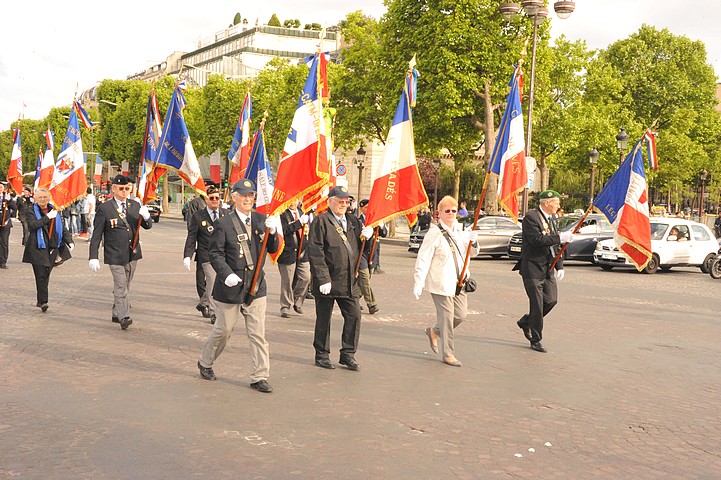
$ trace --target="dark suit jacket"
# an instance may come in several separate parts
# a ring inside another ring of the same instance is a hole
[[[550,248],[555,245],[560,245],[560,238],[558,234],[550,234],[549,227],[544,215],[539,208],[528,212],[524,217],[522,224],[522,249],[521,256],[513,270],[518,270],[522,277],[539,279],[550,278],[551,273],[549,269],[555,257]],[[555,267],[556,270],[563,269],[563,262],[560,258]]]
[[[136,230],[140,219],[140,205],[135,201],[128,198],[126,220],[128,225],[121,219],[117,202],[113,199],[105,202],[97,207],[94,222],[94,228],[90,243],[89,254],[89,259],[98,259],[100,242],[103,241],[104,249],[104,263],[112,265],[126,265],[132,261],[141,259],[142,255],[139,237],[137,242],[135,250],[131,252]],[[144,229],[150,229],[153,223],[151,219],[146,220],[142,219],[140,223]]]
[[[202,263],[209,262],[210,258],[208,253],[210,238],[215,228],[215,226],[206,207],[195,212],[192,216],[188,225],[188,233],[184,248],[184,257],[192,257],[195,253],[195,261]],[[218,212],[218,220],[229,212],[224,209],[219,207]]]
[[[10,195],[6,192],[0,196],[0,228],[12,228],[12,223],[11,219],[16,216],[17,209],[17,205],[15,201],[11,199]]]
[[[53,221],[41,212],[41,218],[37,219],[33,207],[26,210],[25,217],[28,227],[29,235],[26,241],[22,262],[35,265],[50,266],[55,265],[56,259],[59,253],[63,260],[67,260],[71,258],[70,252],[67,246],[73,243],[72,236],[68,229],[63,229],[61,246],[58,249],[58,241],[54,222],[52,232],[49,232],[50,225]],[[46,248],[40,249],[38,244],[37,232],[40,228],[45,241]],[[59,215],[55,217],[55,222],[62,222],[62,217]]]
[[[378,255],[379,246],[377,243],[373,251],[373,236],[371,239],[367,240],[364,247],[363,252],[363,257],[361,260],[360,268],[365,269],[369,268],[369,263],[371,252],[373,252],[374,258]],[[388,230],[385,224],[383,227],[379,227],[379,237],[384,238],[387,236]],[[358,218],[362,227],[365,226],[365,215],[361,214]]]
[[[311,265],[313,290],[316,295],[320,295],[319,287],[331,281],[331,289],[329,297],[338,298],[360,298],[360,291],[354,273],[361,245],[360,234],[362,228],[358,218],[349,213],[345,213],[348,229],[346,234],[347,240],[351,247],[351,252],[349,252],[337,230],[337,223],[331,211],[327,211],[315,217],[311,225],[308,241],[308,253]]]
[[[231,304],[243,304],[243,292],[249,287],[252,280],[253,270],[247,269],[247,251],[240,257],[240,249],[232,218],[237,213],[233,210],[215,222],[215,228],[210,238],[209,249],[210,262],[217,274],[213,290],[213,298],[218,301]],[[257,266],[257,262],[262,242],[261,237],[265,232],[265,225],[266,215],[253,211],[251,215],[251,227],[250,254],[254,264],[260,269],[258,280],[258,289],[255,297],[261,297],[266,295],[266,284],[263,269],[263,265],[267,256],[263,257],[263,264]],[[269,236],[266,246],[268,254],[277,252],[279,245],[278,231],[274,234]],[[244,281],[232,288],[225,285],[225,280],[231,273],[235,273]]]
[[[286,265],[295,264],[298,260],[298,251],[301,235],[304,235],[302,228],[304,227],[299,220],[294,220],[291,210],[289,208],[279,216],[282,224],[285,244],[283,251],[278,258],[277,263]],[[308,261],[306,253],[307,241],[307,236],[303,240],[300,262]],[[298,218],[304,213],[298,208]]]

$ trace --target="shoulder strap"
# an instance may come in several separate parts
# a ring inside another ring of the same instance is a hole
[[[252,257],[252,253],[249,241],[249,235],[245,227],[239,220],[238,216],[235,212],[231,212],[230,215],[236,234],[236,236],[241,252],[245,252],[246,268],[249,270],[254,268],[254,261]]]
[[[348,251],[352,259],[353,253],[352,248],[347,239],[346,231],[344,233],[342,226],[332,213],[329,213],[330,218],[342,240]],[[345,220],[350,223],[347,219]],[[360,256],[360,251],[359,254]]]
[[[438,228],[442,231],[444,236],[448,242],[452,252],[454,260],[454,265],[456,270],[457,276],[458,281],[460,281],[460,270],[458,260],[459,260],[458,256],[460,255],[460,251],[455,241],[451,236],[449,232],[444,227],[439,226]]]

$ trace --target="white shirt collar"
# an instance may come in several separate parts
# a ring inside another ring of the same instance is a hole
[[[251,218],[250,215],[246,215],[236,209],[235,211],[242,222],[245,223],[247,218],[248,219]]]

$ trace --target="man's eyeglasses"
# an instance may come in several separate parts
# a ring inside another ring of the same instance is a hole
[[[209,196],[208,199],[211,200],[218,200],[221,198],[218,196]]]
[[[133,188],[129,186],[117,186],[118,191],[119,190],[124,190],[129,191]]]
[[[455,209],[448,209],[444,210],[444,213],[457,213],[457,210]]]

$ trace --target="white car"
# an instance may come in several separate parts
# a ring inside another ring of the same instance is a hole
[[[719,249],[719,245],[710,229],[706,225],[693,221],[676,218],[656,218],[650,220],[651,231],[652,257],[643,271],[650,274],[655,273],[659,268],[665,271],[670,269],[674,266],[695,266],[700,268],[703,273],[708,273],[709,264]],[[609,271],[616,267],[635,267],[617,247],[613,239],[606,239],[598,242],[593,255],[594,261],[600,265],[602,269]]]

